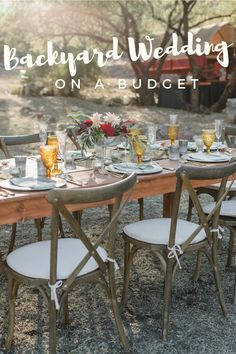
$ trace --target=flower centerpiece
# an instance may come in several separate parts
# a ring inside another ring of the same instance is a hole
[[[109,112],[104,114],[104,115],[96,112],[90,116],[84,114],[80,112],[70,114],[70,116],[76,124],[76,135],[78,135],[80,139],[82,149],[90,148],[92,146],[106,139],[112,138],[121,135],[128,135],[130,127],[134,124],[129,120],[124,120],[115,114]]]

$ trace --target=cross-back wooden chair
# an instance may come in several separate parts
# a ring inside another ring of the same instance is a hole
[[[180,259],[186,252],[195,251],[200,251],[206,254],[212,266],[216,284],[218,299],[225,316],[227,312],[223,297],[217,260],[217,250],[218,222],[220,206],[222,201],[226,195],[225,188],[228,177],[236,171],[236,163],[231,163],[226,165],[218,167],[204,167],[182,166],[176,172],[177,181],[172,216],[171,218],[161,218],[145,220],[141,221],[125,226],[123,233],[125,244],[124,286],[123,288],[122,301],[123,306],[126,304],[131,265],[135,254],[140,249],[148,249],[156,251],[164,269],[165,274],[163,314],[163,339],[167,338],[168,323],[169,317],[169,307],[173,277],[178,265],[181,269]],[[221,183],[216,204],[208,216],[205,215],[196,192],[191,183],[192,180],[198,180],[217,179],[221,179]],[[179,219],[178,216],[181,194],[183,184],[190,196],[199,216],[199,225],[188,221]],[[195,269],[197,274],[199,269]]]
[[[26,135],[4,136],[0,136],[0,148],[3,152],[6,158],[11,158],[13,157],[10,152],[8,148],[9,147],[11,146],[26,145],[40,142],[40,138],[39,134],[28,134],[30,135]],[[12,230],[9,248],[8,253],[12,251],[14,246],[16,237],[17,229],[17,225],[15,222],[12,226]],[[35,225],[37,230],[37,234],[38,240],[42,240],[42,228],[43,224],[41,219],[36,219],[35,221]]]
[[[225,126],[223,130],[222,136],[222,140],[226,142],[227,146],[230,148],[236,148],[236,126]],[[207,186],[203,187],[200,187],[196,189],[198,195],[205,194],[211,195],[213,199],[216,200],[219,189],[220,184],[215,184]],[[234,183],[231,188],[228,194],[227,198],[231,199],[232,198],[236,196],[236,183]],[[190,221],[191,219],[192,214],[193,204],[190,197],[189,201],[188,212],[187,220]]]
[[[236,238],[236,199],[231,199],[233,200],[226,200],[222,202],[222,205],[220,213],[220,223],[222,227],[226,227],[229,230],[230,234],[227,259],[226,267],[231,267],[233,262],[234,242]],[[215,202],[211,202],[211,203],[204,205],[203,209],[206,214],[207,214],[211,211],[215,204]]]
[[[100,187],[81,189],[54,189],[48,193],[46,199],[52,206],[51,239],[30,244],[17,249],[8,255],[5,264],[5,270],[7,275],[9,291],[8,295],[9,307],[9,329],[5,347],[10,348],[13,340],[15,304],[17,290],[19,283],[28,283],[40,289],[48,300],[49,312],[49,350],[50,354],[56,353],[56,317],[57,311],[63,308],[65,314],[64,318],[69,318],[66,310],[68,293],[75,282],[96,281],[104,285],[110,298],[119,335],[125,349],[129,349],[116,298],[115,271],[115,241],[117,220],[134,187],[136,180],[136,175],[132,174],[113,184]],[[77,219],[68,209],[67,205],[78,204],[87,204],[110,200],[114,201],[111,219],[101,234],[94,243],[84,231]],[[73,238],[58,238],[59,215],[61,215],[69,225],[73,233]],[[107,239],[107,250],[100,246]]]

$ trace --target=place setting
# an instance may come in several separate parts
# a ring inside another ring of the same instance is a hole
[[[232,157],[232,149],[228,150],[226,145],[219,141],[222,136],[223,121],[219,120],[215,120],[215,127],[213,128],[203,129],[201,136],[195,136],[195,140],[196,150],[187,153],[182,157],[190,162],[211,163],[222,163],[230,161]]]

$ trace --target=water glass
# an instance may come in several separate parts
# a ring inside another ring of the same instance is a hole
[[[202,137],[200,136],[194,136],[194,141],[196,145],[198,153],[199,152],[204,152],[204,145],[202,139]]]
[[[148,139],[149,144],[150,142],[151,147],[155,144],[156,140],[157,129],[157,125],[148,125],[147,131]]]
[[[185,155],[187,152],[188,144],[188,140],[184,140],[182,139],[180,140],[179,141],[179,152],[180,156]]]
[[[36,159],[37,163],[37,176],[39,177],[43,177],[47,176],[47,172],[42,161],[40,157]]]
[[[105,156],[105,145],[104,141],[98,141],[98,142],[94,144],[95,153],[96,155],[96,159],[103,160],[104,160]]]
[[[171,114],[169,117],[170,124],[172,125],[176,125],[177,123],[178,115],[176,114]]]
[[[173,144],[168,147],[169,159],[172,160],[179,160],[180,155],[179,150],[179,145],[177,144]]]
[[[15,167],[19,174],[19,177],[25,177],[26,173],[26,165],[27,157],[25,156],[15,156]]]
[[[48,126],[48,122],[42,119],[38,119],[38,126],[40,139],[41,145],[45,145],[47,142],[47,134]]]
[[[68,170],[74,170],[75,168],[75,160],[76,154],[71,151],[66,151],[64,157],[65,157],[64,162],[65,160],[65,169]]]

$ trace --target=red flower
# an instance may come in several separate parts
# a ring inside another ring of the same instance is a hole
[[[103,132],[106,136],[110,136],[110,137],[115,135],[115,130],[111,125],[104,123],[100,125],[100,127]]]
[[[128,134],[128,130],[129,131],[127,127],[124,125],[123,124],[120,128],[121,133],[126,134]]]
[[[83,123],[87,126],[92,126],[93,122],[92,121],[88,119],[89,120],[84,120]]]

